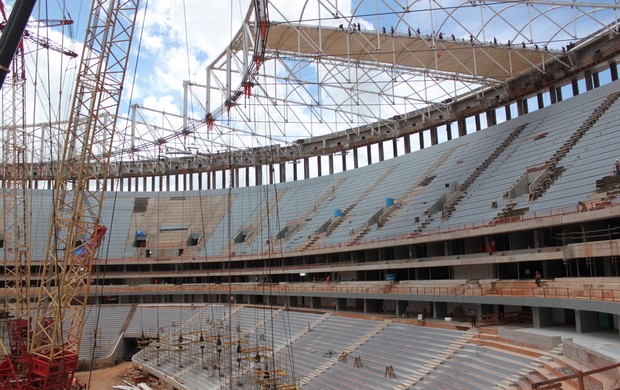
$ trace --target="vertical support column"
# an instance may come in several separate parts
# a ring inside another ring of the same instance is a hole
[[[493,126],[497,124],[497,119],[496,112],[495,108],[490,110],[486,112],[486,117],[487,125],[489,126]]]
[[[269,164],[268,165],[268,170],[269,180],[269,184],[273,185],[274,183],[274,171],[273,164],[271,163]]]
[[[367,165],[371,165],[372,163],[372,154],[371,145],[368,145],[366,146],[367,150]]]
[[[225,189],[227,188],[227,182],[226,178],[228,170],[222,170],[221,173],[221,180],[222,188]]]
[[[448,312],[447,307],[447,303],[445,302],[432,302],[433,310],[433,318],[439,319],[444,318],[447,316]]]
[[[337,298],[336,303],[336,311],[346,311],[346,298]]]
[[[309,159],[308,157],[304,157],[303,159],[304,169],[304,179],[308,179],[310,178],[309,165]]]
[[[341,155],[342,162],[342,166],[343,172],[346,171],[347,171],[347,161],[346,159],[347,155],[344,151]]]
[[[517,107],[517,112],[518,116],[521,116],[525,114],[523,113],[527,113],[527,110],[524,110],[524,103],[523,99],[519,99],[516,101]]]
[[[586,90],[589,91],[593,89],[593,85],[592,74],[591,70],[586,70],[585,72],[584,70],[584,75],[586,86]]]
[[[279,165],[279,169],[280,183],[282,183],[286,182],[286,164],[284,163],[280,163]]]
[[[418,133],[420,149],[424,149],[424,142],[423,131],[421,131]]]
[[[457,121],[458,129],[458,133],[459,137],[467,135],[466,122],[464,118],[462,118]]]
[[[410,137],[409,135],[405,135],[403,138],[404,142],[404,147],[406,155],[407,154],[411,153],[411,144]]]
[[[397,157],[398,155],[398,146],[397,139],[396,138],[392,140],[393,156],[393,157]]]
[[[330,154],[328,157],[329,170],[329,174],[331,175],[334,174],[334,159],[333,154]]]
[[[438,128],[434,127],[430,129],[431,143],[431,145],[437,145],[438,143],[438,136],[437,129]]]
[[[508,120],[512,119],[511,115],[511,109],[510,105],[506,105],[505,108],[505,112],[506,120]]]
[[[545,108],[544,107],[544,102],[543,95],[540,91],[538,94],[537,92],[537,104],[539,109]],[[549,90],[550,92],[550,94],[552,94],[553,86],[550,86]]]
[[[575,96],[579,95],[579,87],[578,80],[576,79],[572,79],[571,82],[573,96]]]
[[[211,174],[211,183],[212,189],[215,189],[217,186],[217,173],[216,171],[212,171]]]
[[[293,169],[293,181],[297,181],[297,161],[299,160],[294,160],[292,165]]]
[[[598,316],[597,312],[588,311],[580,310],[575,310],[575,317],[576,329],[577,333],[583,333],[590,332],[598,330]]]
[[[451,125],[451,123],[447,123],[446,126],[446,132],[447,140],[452,140]]]
[[[321,307],[321,298],[319,297],[311,297],[311,308],[313,309],[317,309]]]
[[[556,88],[556,100],[557,102],[561,102],[563,100],[562,93],[562,89],[560,88]]]
[[[550,98],[550,103],[553,104],[557,103],[557,99],[556,90],[555,86],[551,85],[548,87],[548,91]],[[540,108],[542,108],[541,106]],[[539,103],[540,105],[540,102]]]
[[[170,191],[171,185],[170,175],[166,175],[165,178],[165,189],[166,191]]]
[[[320,155],[317,155],[317,173],[320,178],[322,175],[322,160]]]
[[[480,131],[481,129],[481,123],[480,116],[479,114],[475,114],[474,118],[476,131]]]
[[[263,184],[262,175],[262,168],[260,165],[254,167],[255,169],[255,183],[257,186]]]
[[[609,62],[609,68],[612,82],[618,80],[618,74],[617,63],[613,60]]]
[[[245,167],[245,186],[248,187],[250,186],[250,167]]]
[[[198,183],[198,190],[203,190],[203,173],[201,172],[199,172],[197,177]]]
[[[194,190],[194,174],[192,173],[191,173],[187,175],[189,175],[189,190]]]
[[[539,328],[553,326],[553,316],[551,308],[543,307],[532,307],[533,323],[533,328]]]
[[[592,74],[593,85],[595,89],[596,88],[600,87],[600,83],[599,72],[596,72]]]
[[[240,168],[236,168],[234,169],[235,177],[234,186],[235,188],[239,188],[240,186]]]
[[[378,145],[379,157],[379,162],[384,161],[384,146],[383,142],[380,142],[376,145]]]
[[[359,149],[355,148],[353,150],[353,157],[354,169],[357,169],[359,166],[359,161],[358,150]]]

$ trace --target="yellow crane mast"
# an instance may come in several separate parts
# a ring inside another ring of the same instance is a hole
[[[107,229],[99,224],[121,93],[139,4],[139,0],[93,0],[92,7],[78,74],[70,118],[55,177],[53,214],[41,275],[29,347],[30,360],[28,387],[48,390],[69,389],[77,366],[85,312],[91,279],[93,260]]]

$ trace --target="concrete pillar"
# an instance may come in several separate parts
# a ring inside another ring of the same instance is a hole
[[[304,157],[303,159],[304,169],[304,179],[309,179],[310,177],[309,163],[309,159],[308,157]]]
[[[347,307],[346,306],[346,302],[347,302],[346,298],[337,298],[336,303],[336,311],[346,311]]]
[[[297,181],[297,160],[295,160],[292,165],[293,167],[293,181]]]
[[[274,167],[272,163],[271,162],[268,166],[269,184],[273,185],[275,180],[274,174],[275,172]]]
[[[359,149],[355,148],[353,150],[353,157],[354,169],[360,168],[359,167],[359,159],[358,150]]]
[[[165,178],[165,189],[166,191],[170,191],[170,175],[166,175]],[[112,188],[109,190],[113,191],[114,189]]]
[[[600,87],[600,81],[599,74],[600,73],[596,72],[592,74],[593,85],[595,89],[596,88]]]
[[[591,70],[586,70],[585,72],[584,70],[584,75],[586,86],[586,90],[589,91],[593,89],[593,85],[592,74]]]
[[[505,112],[506,120],[510,120],[511,118],[511,109],[510,105],[506,105],[505,108]]]
[[[540,93],[537,93],[537,100],[538,108],[540,109],[544,108],[544,101],[542,92],[538,92]],[[553,88],[553,86],[550,86],[550,90],[554,89]]]
[[[563,100],[562,93],[562,89],[560,88],[556,88],[556,100],[557,102],[561,102]]]
[[[246,187],[249,187],[250,185],[250,167],[246,167],[245,170],[245,179]]]
[[[367,299],[363,299],[363,311],[364,313],[368,313],[368,301]]]
[[[477,113],[474,117],[475,121],[475,125],[476,131],[480,131],[481,130],[481,126],[480,115],[478,114]]]
[[[379,158],[379,162],[384,161],[384,146],[383,142],[379,142],[378,144]]]
[[[542,307],[532,307],[533,323],[533,328],[538,328],[549,327],[554,325],[553,320],[552,308]]]
[[[263,184],[262,179],[262,167],[260,166],[255,166],[255,184],[257,185],[261,185]]]
[[[433,318],[438,319],[442,319],[448,316],[447,303],[445,302],[432,302],[433,308]]]
[[[367,145],[367,165],[371,165],[372,163],[372,153],[371,146],[369,145]]]
[[[392,142],[393,156],[396,157],[398,156],[398,145],[397,140],[399,139],[393,139]]]
[[[517,106],[517,112],[518,116],[520,116],[524,115],[525,112],[526,114],[526,111],[524,111],[524,104],[522,99],[518,99],[516,102]]]
[[[224,170],[222,170],[221,173],[221,181],[222,187],[223,189],[228,188],[227,185],[227,175],[228,171]]]
[[[446,132],[447,140],[452,140],[451,125],[451,123],[447,123],[446,126]]]
[[[555,86],[551,85],[548,89],[548,92],[550,96],[550,100],[551,104],[555,104],[557,101],[556,90]]]
[[[322,160],[320,155],[318,156],[317,157],[317,173],[320,178],[322,175]]]
[[[575,317],[576,329],[577,333],[583,333],[595,331],[598,329],[598,313],[596,312],[580,310],[575,310]]]
[[[341,157],[342,163],[342,168],[343,172],[347,170],[347,155],[346,153],[342,153]]]
[[[321,298],[319,297],[311,297],[311,308],[313,309],[317,309],[321,307]]]
[[[570,81],[572,82],[571,83],[573,96],[575,96],[579,95],[579,87],[577,78]]]
[[[280,163],[279,166],[279,175],[280,183],[282,183],[286,182],[286,164],[284,163]]]
[[[459,136],[463,136],[467,134],[466,123],[465,119],[463,118],[457,121],[458,128],[458,132]]]
[[[618,80],[618,73],[617,64],[614,60],[609,63],[609,67],[611,76],[611,80],[614,81]]]
[[[334,174],[334,159],[333,154],[330,154],[328,157],[329,173],[330,175]]]
[[[217,182],[216,171],[212,171],[211,174],[211,188],[214,189],[218,186],[216,184]]]
[[[437,145],[438,143],[438,139],[437,128],[435,127],[430,129],[431,143],[431,145]]]
[[[407,135],[403,137],[404,143],[404,147],[406,155],[407,154],[411,153],[411,144],[410,137],[411,136]]]
[[[486,116],[487,126],[493,126],[497,124],[497,120],[496,113],[495,109],[491,109],[491,110],[486,112]]]

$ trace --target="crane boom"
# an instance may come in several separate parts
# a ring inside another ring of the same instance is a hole
[[[99,224],[121,93],[139,4],[139,0],[93,0],[71,112],[55,182],[54,208],[37,300],[30,346],[30,385],[40,389],[68,389],[77,365],[93,260],[107,229]]]

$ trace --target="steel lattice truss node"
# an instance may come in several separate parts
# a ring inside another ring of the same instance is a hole
[[[457,103],[474,97],[484,109],[513,101],[516,80],[528,75],[541,78],[564,73],[581,65],[577,49],[602,36],[616,39],[616,2],[512,1],[447,3],[442,1],[358,1],[351,4],[337,1],[273,2],[254,0],[244,21],[229,45],[209,66],[204,80],[188,81],[183,84],[185,98],[182,115],[160,113],[162,119],[157,126],[147,124],[154,110],[135,105],[129,118],[119,119],[118,126],[122,133],[115,141],[112,176],[142,176],[169,171],[169,159],[188,162],[187,170],[197,172],[247,166],[257,166],[335,152],[428,129],[432,117],[454,118]],[[52,167],[47,163],[58,158],[49,143],[58,138],[55,127],[49,124],[34,127],[31,132],[33,176],[50,177]],[[357,143],[338,140],[338,148],[329,148],[329,139],[342,136],[357,137]]]

